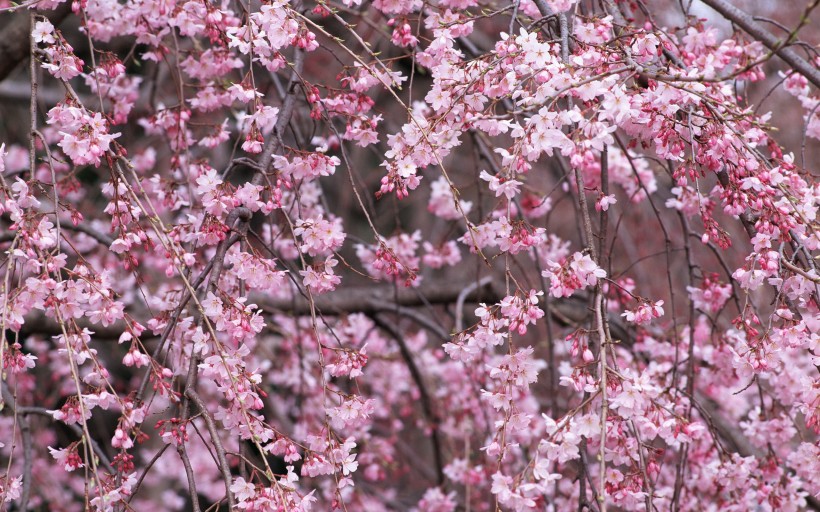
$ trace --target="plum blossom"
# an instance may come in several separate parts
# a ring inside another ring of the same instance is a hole
[[[463,215],[469,214],[472,208],[472,202],[459,199],[457,203],[450,186],[445,178],[442,176],[435,181],[431,183],[431,193],[428,205],[428,210],[435,215],[447,220],[461,219]]]

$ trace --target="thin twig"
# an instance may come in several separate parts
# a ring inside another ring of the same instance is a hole
[[[201,509],[198,495],[196,487],[196,481],[189,457],[188,456],[186,447],[184,442],[180,442],[177,447],[177,451],[183,463],[186,474],[188,485],[188,490],[192,503],[192,508],[194,512],[201,512]]]
[[[229,510],[234,510],[235,506],[235,500],[231,490],[232,480],[224,448],[217,431],[214,420],[208,411],[206,404],[193,388],[186,389],[186,396],[192,400],[198,407],[205,422],[213,443],[223,480],[224,480]]]

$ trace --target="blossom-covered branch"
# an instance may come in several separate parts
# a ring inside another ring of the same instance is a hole
[[[33,0],[22,6],[4,5],[0,66],[2,118],[0,125],[0,410],[0,509],[123,510],[329,510],[492,511],[561,510],[816,510],[820,493],[820,224],[816,158],[820,129],[816,49],[805,40],[816,1],[784,5],[765,15],[753,0],[704,0],[743,31],[728,31],[699,16],[692,2],[555,0],[347,0],[235,2],[188,0]],[[14,68],[30,54],[29,69]]]

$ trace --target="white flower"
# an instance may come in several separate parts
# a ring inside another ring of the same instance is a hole
[[[41,43],[52,44],[56,42],[53,34],[54,32],[54,28],[50,21],[45,20],[43,21],[38,21],[35,25],[32,31],[32,37],[36,43]]]

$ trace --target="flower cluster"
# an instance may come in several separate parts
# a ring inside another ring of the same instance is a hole
[[[577,252],[561,263],[553,261],[548,262],[548,269],[544,270],[542,275],[550,280],[550,293],[555,297],[569,297],[577,290],[596,285],[600,279],[606,278],[606,272],[597,265],[588,254]]]
[[[0,426],[0,502],[20,508],[111,511],[123,509],[352,510],[526,510],[597,508],[627,510],[799,510],[816,507],[820,437],[819,186],[811,157],[820,129],[815,63],[789,48],[764,49],[766,27],[726,35],[681,3],[677,27],[658,26],[660,3],[523,0],[494,10],[478,0],[343,0],[337,3],[272,0],[260,3],[142,0],[77,0],[61,31],[39,13],[31,19],[32,62],[49,72],[32,78],[32,106],[48,105],[46,117],[3,123],[0,146],[0,357],[3,373]],[[749,84],[763,80],[779,54],[792,66],[763,104]],[[803,116],[797,139],[774,125]],[[69,10],[56,0],[43,0],[37,8]],[[789,43],[803,44],[799,20]],[[741,29],[755,16],[733,19]]]
[[[55,77],[62,80],[69,80],[79,75],[83,70],[83,61],[74,55],[74,51],[72,47],[54,27],[48,19],[40,21],[37,21],[32,31],[32,38],[35,43],[40,44],[44,46],[44,53],[48,60],[42,65],[46,69]]]
[[[62,102],[48,112],[48,123],[58,130],[61,136],[59,146],[76,166],[91,164],[99,166],[104,155],[111,150],[111,145],[114,140],[119,137],[119,133],[109,133],[107,122],[99,112],[91,113],[82,107]]]

